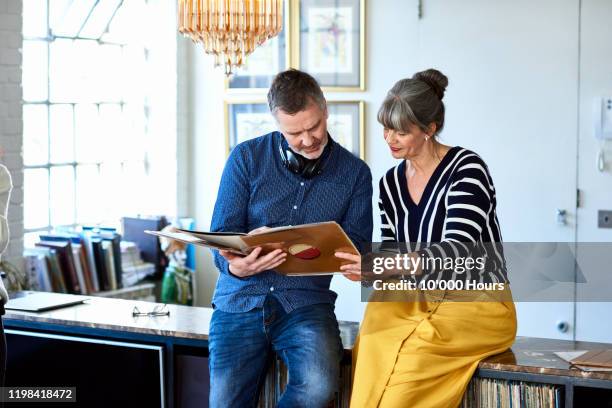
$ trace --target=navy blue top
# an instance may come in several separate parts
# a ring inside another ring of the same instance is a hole
[[[331,221],[338,222],[357,246],[372,240],[372,178],[367,164],[336,143],[326,160],[321,174],[311,179],[306,179],[289,171],[282,163],[278,149],[282,134],[277,131],[239,144],[232,150],[224,169],[212,218],[211,231],[246,232],[262,226],[273,227]],[[239,278],[229,272],[227,261],[214,250],[215,262],[221,273],[213,297],[213,306],[225,312],[243,312],[262,306],[266,295],[272,292],[288,313],[299,307],[320,303],[334,303],[337,295],[329,289],[331,276],[299,277],[289,277],[269,270],[247,278]]]

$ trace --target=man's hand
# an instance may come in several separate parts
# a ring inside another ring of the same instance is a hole
[[[287,253],[280,249],[277,249],[263,256],[259,257],[262,250],[261,247],[257,247],[248,256],[241,256],[225,250],[220,250],[219,253],[229,262],[229,271],[234,275],[242,278],[254,275],[262,272],[266,270],[274,269],[283,263],[286,259]]]

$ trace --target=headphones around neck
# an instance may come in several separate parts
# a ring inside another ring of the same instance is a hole
[[[306,179],[310,179],[322,173],[324,166],[333,148],[334,143],[328,133],[328,141],[321,155],[315,159],[308,159],[297,153],[293,152],[282,134],[280,136],[279,150],[281,159],[284,166],[293,173],[298,175]]]

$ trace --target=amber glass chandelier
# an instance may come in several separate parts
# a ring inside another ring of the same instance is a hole
[[[188,36],[195,42],[201,42],[206,53],[214,55],[216,66],[224,65],[226,75],[231,75],[235,68],[242,66],[246,62],[246,57],[253,52],[255,48],[274,36],[278,35],[282,28],[283,16],[283,0],[178,0],[178,22],[179,30],[183,35]]]

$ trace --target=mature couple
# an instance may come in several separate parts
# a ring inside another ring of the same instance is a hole
[[[288,367],[288,384],[277,406],[281,407],[326,407],[333,398],[338,382],[342,346],[333,305],[337,295],[329,289],[331,276],[289,277],[273,271],[288,255],[279,249],[262,256],[258,248],[245,258],[225,251],[215,254],[215,263],[221,272],[213,299],[214,310],[210,328],[210,407],[256,407],[270,355],[277,353]],[[305,72],[289,70],[276,75],[268,94],[269,108],[280,130],[239,144],[232,152],[223,172],[211,227],[212,231],[251,231],[261,228],[329,221],[337,221],[357,246],[372,240],[372,178],[368,166],[334,141],[327,132],[327,103],[317,82]],[[383,241],[444,243],[459,251],[468,243],[501,242],[493,183],[484,161],[470,150],[443,145],[436,139],[444,124],[444,93],[448,79],[438,71],[429,69],[394,84],[377,114],[393,157],[402,161],[381,178],[379,202]],[[447,302],[425,297],[419,301],[369,302],[354,350],[351,407],[456,407],[480,359],[507,349],[515,339],[516,317],[512,301],[490,299],[486,302]],[[339,252],[335,255],[346,261],[342,269],[350,280],[360,280],[361,257]]]

